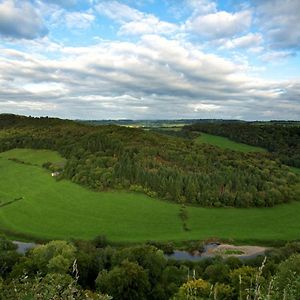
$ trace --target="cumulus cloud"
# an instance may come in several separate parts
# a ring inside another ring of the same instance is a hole
[[[279,62],[292,56],[293,56],[297,55],[293,52],[287,51],[268,51],[260,56],[261,59],[266,62]]]
[[[186,0],[186,5],[192,8],[194,17],[195,16],[204,15],[211,13],[216,13],[217,11],[217,5],[214,1],[208,0]]]
[[[257,33],[249,33],[249,34],[233,39],[225,41],[224,47],[229,49],[238,48],[245,48],[249,49],[252,48],[257,49],[262,42],[263,42],[263,38],[261,34]]]
[[[131,21],[135,21],[139,20],[143,17],[143,13],[131,7],[121,3],[117,1],[103,1],[101,2],[95,6],[95,8],[100,14],[105,15],[111,19],[119,22],[123,23]]]
[[[192,117],[234,118],[238,116],[245,119],[260,118],[269,118],[265,116],[272,106],[272,118],[296,118],[300,109],[296,101],[300,88],[300,83],[296,82],[291,86],[286,82],[273,82],[247,76],[244,67],[213,54],[206,54],[191,44],[182,41],[172,40],[156,35],[146,35],[138,43],[124,42],[104,42],[88,47],[59,47],[54,51],[59,57],[50,59],[45,57],[16,51],[5,50],[0,52],[0,102],[1,112],[14,106],[20,111],[25,111],[24,104],[28,105],[27,114],[33,113],[79,118],[175,118]],[[285,115],[281,114],[284,108]]]
[[[293,49],[300,50],[300,0],[268,0],[260,1],[256,0],[256,11],[258,18],[258,23],[261,28],[265,33],[269,41],[272,48],[277,49]]]
[[[174,24],[167,22],[161,21],[156,17],[152,15],[151,15],[144,17],[139,20],[133,21],[123,24],[120,28],[119,34],[122,35],[134,35],[155,34],[159,34],[159,33],[168,35],[169,34],[176,32],[178,30],[178,26]]]
[[[106,16],[120,24],[119,35],[134,35],[155,34],[159,34],[168,35],[175,32],[179,30],[179,26],[173,23],[162,21],[154,15],[150,14],[143,13],[136,9],[130,7],[117,1],[108,2],[102,2],[95,6],[98,13]]]
[[[243,32],[249,28],[251,24],[252,16],[250,11],[246,10],[235,13],[231,13],[224,11],[220,11],[204,15],[196,15],[194,16],[186,22],[186,29],[194,33],[207,38],[212,39],[217,39],[229,37],[232,37]]]
[[[212,111],[216,111],[220,110],[221,106],[213,104],[201,103],[197,103],[195,104],[191,104],[188,106],[192,107],[195,112],[202,111],[206,111],[210,112]]]
[[[5,0],[1,3],[0,1],[0,34],[7,37],[17,38],[32,39],[46,35],[48,31],[41,17],[31,4],[27,1]]]
[[[77,12],[79,11],[72,12],[64,10],[58,10],[51,15],[51,22],[56,25],[65,25],[67,28],[72,29],[85,29],[89,28],[94,21],[95,17],[92,13],[88,12]]]

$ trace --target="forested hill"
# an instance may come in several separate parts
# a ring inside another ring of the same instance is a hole
[[[230,122],[221,124],[211,123],[199,123],[184,127],[184,131],[198,131],[222,136],[230,138],[231,140],[265,148],[273,153],[273,158],[279,158],[283,163],[300,168],[300,122],[270,122],[261,124],[256,122],[250,123],[235,122],[235,123]]]
[[[247,154],[234,151],[222,150],[206,145],[198,145],[191,141],[147,131],[110,125],[106,126],[90,126],[60,119],[23,117],[11,115],[0,115],[0,151],[4,151],[14,148],[35,148],[55,150],[68,159],[61,176],[98,191],[114,188],[123,188],[143,192],[150,195],[182,203],[192,203],[204,206],[229,206],[244,207],[257,206],[262,207],[295,200],[297,196],[293,186],[299,181],[295,174],[291,173],[288,168],[270,159],[268,154],[258,153]]]

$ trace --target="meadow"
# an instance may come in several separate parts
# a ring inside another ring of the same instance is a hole
[[[300,224],[299,218],[300,210],[300,201],[268,208],[247,208],[249,209],[187,207],[188,217],[187,224],[190,231],[184,231],[179,217],[180,205],[152,198],[140,193],[134,193],[123,191],[94,192],[83,187],[66,180],[57,181],[48,170],[42,168],[41,164],[45,161],[59,162],[64,160],[55,152],[43,150],[15,149],[0,154],[0,200],[2,204],[15,199],[22,199],[0,208],[0,230],[15,236],[21,235],[30,239],[91,239],[98,235],[105,235],[109,240],[119,242],[140,242],[148,240],[175,241],[206,239],[213,237],[241,241],[265,242],[275,240],[291,240],[299,238]],[[16,158],[27,163],[25,164],[10,160],[9,158]]]
[[[262,148],[249,145],[241,143],[235,142],[227,138],[215,135],[213,135],[205,133],[201,133],[201,134],[197,139],[196,137],[196,142],[200,144],[211,144],[211,145],[219,147],[223,149],[227,149],[244,152],[264,152],[268,151]]]

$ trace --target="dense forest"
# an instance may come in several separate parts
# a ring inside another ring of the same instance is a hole
[[[226,123],[198,123],[183,127],[186,132],[197,131],[218,135],[230,138],[231,140],[265,148],[271,152],[274,158],[279,158],[282,163],[292,166],[300,167],[300,126],[299,122],[271,122],[267,123],[251,122],[230,122]]]
[[[280,300],[284,299],[293,300],[300,299],[300,243],[295,242],[268,252],[266,258],[260,256],[256,258],[242,261],[234,257],[225,258],[217,257],[194,262],[167,259],[161,249],[166,247],[170,250],[171,245],[154,245],[150,242],[146,244],[116,248],[109,245],[104,237],[100,236],[92,241],[52,241],[44,245],[39,245],[23,255],[16,252],[16,246],[5,238],[0,236],[0,300],[30,299],[35,300],[56,299],[65,300],[69,299],[80,300],[148,300],[205,300],[209,299],[220,300],[249,300],[259,299]]]
[[[57,151],[68,160],[64,167],[47,163],[44,167],[61,171],[60,177],[69,179],[76,183],[83,185],[98,191],[112,188],[117,189],[127,189],[145,193],[151,196],[178,202],[196,204],[203,206],[266,207],[293,200],[297,197],[294,186],[299,180],[296,175],[278,161],[271,160],[268,154],[258,153],[241,153],[234,151],[220,149],[207,145],[198,145],[191,140],[169,136],[134,128],[129,128],[113,125],[93,126],[77,123],[72,121],[49,118],[36,118],[2,114],[0,118],[0,151],[4,151],[14,148],[26,148],[49,149]]]

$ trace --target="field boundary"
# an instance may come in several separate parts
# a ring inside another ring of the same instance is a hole
[[[14,199],[10,201],[5,202],[1,204],[0,203],[0,208],[4,207],[19,201],[25,199],[23,197],[19,197],[19,198]]]

